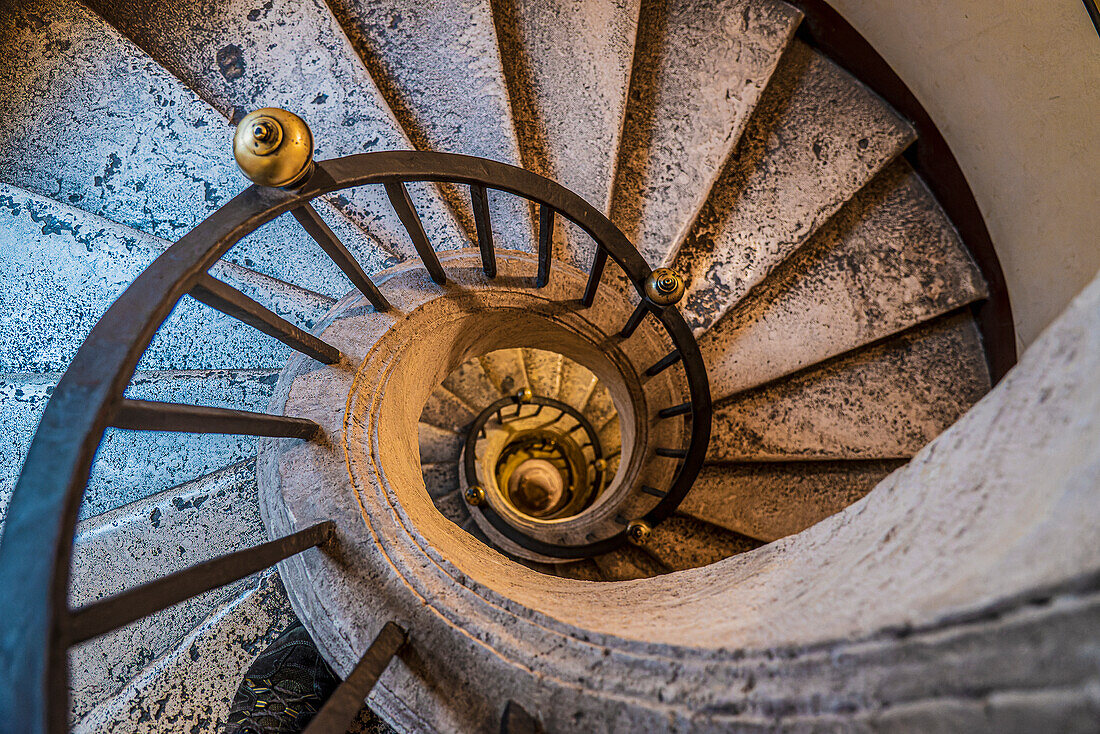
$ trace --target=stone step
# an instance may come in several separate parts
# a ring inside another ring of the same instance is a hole
[[[668,573],[671,569],[651,555],[633,545],[625,544],[618,549],[592,559],[597,565],[604,580],[611,581],[626,581],[652,577]]]
[[[608,476],[613,477],[619,466],[622,441],[619,415],[615,414],[598,432],[605,457],[609,457],[608,462]]]
[[[643,549],[673,571],[683,570],[705,566],[733,555],[749,551],[762,545],[760,541],[692,517],[677,514],[670,517],[655,526]]]
[[[640,19],[611,217],[654,268],[675,254],[712,189],[787,46],[802,15],[792,7],[776,0],[713,0],[705,3],[680,1],[646,4]]]
[[[0,372],[60,372],[66,369],[86,335],[115,299],[171,243],[14,186],[0,184],[0,280],[22,284],[19,289],[5,289],[0,298]],[[283,344],[230,317],[185,297],[161,327],[142,359],[140,369],[231,368],[279,368],[292,351]],[[210,271],[302,328],[310,329],[334,303],[332,299],[224,261]]]
[[[958,314],[911,330],[884,342],[737,395],[715,407],[708,461],[768,461],[826,459],[881,459],[908,458],[952,424],[991,388],[977,327],[969,314]]]
[[[584,407],[597,384],[597,379],[593,373],[582,365],[569,359],[563,359],[559,391],[557,399],[580,410]]]
[[[461,527],[472,519],[469,512],[467,504],[460,490],[456,488],[449,493],[434,499],[434,503],[436,507],[448,520]]]
[[[459,475],[460,467],[457,461],[434,462],[436,463],[426,462],[421,465],[428,493],[434,499],[439,499],[452,494],[460,487]]]
[[[522,350],[518,348],[499,350],[483,355],[479,358],[486,375],[502,397],[513,396],[520,390],[528,386],[526,368],[523,359]]]
[[[512,114],[520,142],[523,167],[549,177],[577,193],[602,213],[608,212],[629,83],[640,0],[587,0],[583,3],[560,0],[517,0],[492,3]],[[572,227],[560,226],[555,231],[554,256],[586,269],[594,251],[590,238]]]
[[[246,670],[260,653],[284,631],[297,621],[275,571],[267,571],[250,578],[247,590],[226,600],[172,650],[149,664],[124,688],[111,698],[90,711],[72,729],[79,734],[105,732],[221,731],[225,725],[232,699]]]
[[[96,0],[91,5],[159,63],[227,117],[263,107],[281,107],[300,114],[312,128],[317,160],[375,151],[413,148],[366,69],[323,0],[269,0],[260,7],[250,0],[216,0],[199,6],[191,3],[162,3],[152,7],[136,0],[121,3],[114,0]],[[386,250],[406,258],[415,257],[415,251],[381,186],[372,185],[341,193],[331,200],[339,202],[340,210]],[[417,183],[408,187],[428,234],[437,250],[464,247],[467,239],[433,185]]]
[[[522,166],[489,0],[467,0],[445,3],[426,3],[409,0],[379,3],[368,0],[329,0],[328,4],[411,143],[418,149],[467,154]],[[532,220],[525,200],[491,189],[488,196],[496,246],[534,252]],[[458,214],[467,233],[476,233],[467,186],[444,186],[441,192]]]
[[[784,55],[739,144],[678,253],[670,260],[689,285],[680,307],[689,324],[699,333],[713,325],[728,309],[801,245],[867,182],[915,139],[915,131],[895,111],[834,63],[797,40]]]
[[[458,461],[465,439],[463,435],[424,423],[418,423],[418,439],[420,451],[420,460],[422,464],[454,463]]]
[[[256,487],[255,460],[250,459],[79,523],[75,537],[70,604],[86,604],[228,552],[259,544],[267,540],[255,498]],[[167,655],[221,605],[256,585],[256,579],[239,581],[188,600],[75,647],[70,654],[71,719],[78,720],[125,689],[151,663]]]
[[[480,412],[501,397],[499,390],[490,380],[480,360],[474,357],[461,364],[444,379],[442,383],[443,387],[460,399],[473,411]]]
[[[464,433],[477,417],[477,413],[453,393],[440,385],[430,394],[420,417],[420,421],[447,430],[460,433]]]
[[[591,559],[581,559],[583,560],[559,564],[555,564],[546,570],[561,577],[585,581],[601,581],[605,580],[599,566]]]
[[[249,436],[107,429],[97,452],[82,505],[81,517],[90,517],[210,473],[221,467],[243,461],[256,454],[257,438]],[[215,406],[264,412],[278,375],[275,370],[205,370],[165,372],[137,372],[124,394],[130,398]],[[60,374],[19,374],[0,375],[0,415],[3,419],[0,444],[0,515],[4,514],[43,410]]]
[[[772,463],[706,464],[679,508],[678,512],[746,536],[768,542],[799,532],[860,499],[891,472],[904,464],[903,460],[881,461],[807,461]]]
[[[527,383],[535,395],[556,399],[560,388],[563,356],[557,353],[539,349],[523,348],[522,352],[524,364],[527,372]]]
[[[220,114],[100,18],[78,4],[49,0],[19,0],[0,11],[0,28],[8,40],[0,67],[0,180],[174,242],[249,185],[237,168],[231,150],[232,130]],[[290,215],[283,215],[230,250],[226,259],[328,295],[342,295],[351,285]],[[367,240],[362,231],[341,217],[329,221],[370,273],[394,259]],[[63,129],[65,134],[42,134]]]
[[[598,433],[610,421],[618,415],[608,388],[602,383],[598,383],[592,391],[582,411],[583,415],[587,418]]]
[[[948,219],[909,165],[899,158],[862,189],[803,246],[779,266],[700,338],[700,348],[708,367],[712,395],[717,399],[777,378],[909,328],[987,296],[984,281]]]

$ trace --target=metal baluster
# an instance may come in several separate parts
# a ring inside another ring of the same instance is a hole
[[[390,309],[390,305],[369,277],[327,224],[313,207],[307,203],[293,210],[294,217],[345,274],[356,288],[360,290],[377,312]]]
[[[680,360],[682,356],[678,350],[674,350],[645,371],[646,376],[652,377],[660,373]]]
[[[470,191],[478,240],[484,271],[489,278],[495,278],[497,274],[497,268],[487,193],[485,187],[475,184],[470,184]]]
[[[595,296],[605,268],[607,259],[607,252],[602,246],[598,246],[593,259],[593,263],[582,300],[584,307],[591,307],[594,301]]]
[[[655,451],[656,455],[661,457],[670,458],[683,459],[687,457],[687,450],[681,449],[657,448]]]
[[[285,537],[197,564],[147,583],[71,611],[65,626],[66,641],[71,645],[95,637],[205,592],[256,573],[300,552],[325,543],[333,537],[336,523],[325,521]]]
[[[409,235],[418,254],[423,262],[426,269],[435,283],[443,285],[447,282],[446,275],[436,253],[431,246],[419,217],[414,208],[409,194],[403,182],[396,181],[384,183],[390,202]]]
[[[649,310],[649,306],[645,300],[641,300],[638,304],[627,321],[620,333],[621,338],[629,338],[635,331],[641,323]]]
[[[389,664],[407,642],[408,636],[405,630],[392,621],[386,623],[349,675],[332,694],[305,730],[304,734],[342,734],[347,731],[362,708],[367,697]]]
[[[667,492],[662,490],[657,489],[647,485],[642,484],[640,488],[642,492],[659,498],[663,498],[667,496]]]
[[[339,362],[342,356],[338,350],[287,321],[239,291],[207,274],[202,274],[198,282],[191,290],[189,295],[199,301],[247,324],[268,335],[278,339],[296,350],[322,363],[333,364]]]
[[[536,279],[536,287],[542,288],[548,284],[550,274],[553,224],[554,220],[554,210],[546,204],[541,204],[539,213],[538,262],[538,273]]]
[[[692,409],[691,402],[686,402],[681,404],[663,409],[658,412],[658,418],[662,419],[690,413]]]
[[[312,439],[322,432],[320,426],[311,420],[261,413],[206,406],[189,405],[151,401],[122,399],[111,421],[111,426],[124,429],[197,433],[217,433]]]

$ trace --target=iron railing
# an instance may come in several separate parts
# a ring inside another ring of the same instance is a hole
[[[234,244],[274,218],[290,211],[377,310],[389,309],[388,301],[309,204],[315,197],[351,187],[382,184],[435,282],[446,283],[446,274],[427,238],[405,184],[420,181],[469,185],[484,269],[491,278],[496,270],[486,189],[507,192],[538,204],[540,215],[536,285],[546,285],[550,276],[550,236],[555,216],[561,215],[589,234],[597,247],[582,302],[591,307],[609,256],[622,269],[642,299],[636,314],[653,313],[676,348],[647,371],[652,375],[680,361],[685,369],[690,400],[662,415],[690,415],[690,440],[687,447],[657,450],[657,454],[679,462],[678,474],[658,504],[643,519],[652,526],[668,516],[682,500],[701,468],[710,434],[711,405],[705,368],[692,333],[677,310],[647,296],[645,286],[652,270],[620,230],[578,195],[545,178],[516,167],[469,156],[423,152],[387,152],[356,155],[318,163],[295,189],[250,186],[165,251],[124,291],[94,327],[56,387],[41,420],[10,503],[0,550],[0,613],[4,623],[0,630],[0,729],[41,734],[65,731],[69,723],[67,649],[79,641],[108,631],[197,594],[251,574],[306,549],[332,542],[333,526],[325,522],[277,540],[208,561],[78,609],[69,608],[70,565],[75,526],[95,453],[108,426],[145,430],[221,432],[314,439],[320,427],[305,419],[207,407],[128,400],[123,393],[152,337],[180,299],[187,295],[245,322],[324,364],[344,360],[338,349],[291,324],[207,272]],[[352,697],[360,703],[377,675],[352,675],[344,685],[356,684]],[[363,659],[379,655],[375,645],[394,655],[393,632],[385,629]],[[605,551],[626,539],[624,531],[588,550]],[[344,731],[327,716],[317,723],[328,731]]]

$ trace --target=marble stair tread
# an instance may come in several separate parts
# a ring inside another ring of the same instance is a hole
[[[609,390],[603,383],[598,383],[593,389],[581,413],[589,420],[598,433],[610,421],[618,415]]]
[[[769,542],[801,531],[857,501],[894,470],[903,465],[905,461],[888,460],[884,461],[845,461],[705,464],[677,512],[746,536]]]
[[[577,193],[603,214],[608,212],[629,84],[640,5],[640,0],[516,0],[491,3],[515,127],[520,141],[522,166],[554,180]],[[572,227],[559,226],[554,233],[554,257],[587,268],[595,248],[588,237]]]
[[[461,527],[471,518],[466,502],[461,491],[457,488],[444,495],[433,500],[435,506],[440,512],[445,517],[453,523]]]
[[[301,115],[311,127],[317,160],[375,151],[409,149],[413,147],[324,0],[270,0],[259,6],[249,0],[208,0],[202,3],[169,2],[150,5],[139,0],[89,0],[92,6],[151,56],[226,117],[264,107],[280,107]],[[405,258],[415,257],[415,251],[381,186],[363,186],[329,198],[382,248]],[[433,185],[416,183],[408,186],[428,236],[438,250],[465,247],[466,237]]]
[[[257,545],[267,540],[255,498],[256,487],[255,460],[251,459],[80,522],[75,534],[70,602],[73,606],[86,604],[234,550]],[[123,689],[151,662],[168,653],[224,601],[243,592],[251,583],[244,579],[193,598],[81,644],[70,651],[71,715],[76,721]]]
[[[81,342],[114,300],[170,242],[14,186],[0,183],[0,278],[23,285],[18,289],[6,289],[0,299],[3,327],[0,337],[0,371],[60,372],[67,368]],[[290,351],[288,347],[245,324],[185,297],[161,327],[142,359],[140,369],[267,367],[281,367]],[[332,299],[230,263],[221,262],[210,272],[299,326],[310,329],[334,303]]]
[[[733,555],[746,552],[764,544],[760,541],[693,517],[674,514],[652,528],[651,535],[642,548],[659,560],[662,564],[675,571],[705,566]]]
[[[96,734],[103,732],[221,731],[225,725],[232,699],[245,671],[260,653],[283,632],[297,621],[276,572],[270,570],[250,578],[248,587],[241,594],[227,599],[166,654],[152,661],[118,693],[91,710],[72,727],[76,734]]]
[[[522,350],[518,348],[499,350],[483,355],[479,358],[486,374],[502,397],[514,396],[519,390],[528,387],[526,367],[524,363]]]
[[[522,167],[517,135],[512,120],[507,89],[489,0],[464,0],[446,3],[426,3],[415,0],[329,0],[328,4],[411,143],[418,149],[473,155]],[[487,191],[496,246],[534,252],[532,222],[526,201],[500,191]],[[458,214],[467,233],[476,233],[468,188],[461,185],[442,186],[443,196]]]
[[[210,473],[221,467],[239,462],[256,455],[257,437],[242,435],[139,431],[108,428],[105,432],[94,461],[81,512],[82,518],[96,515],[153,493]],[[165,372],[137,372],[124,393],[129,398],[265,412],[278,376],[277,370],[198,370]]]
[[[678,0],[674,2],[645,4],[640,19],[611,217],[654,268],[674,254],[703,205],[801,20],[801,12],[778,0],[709,0],[703,3]]]
[[[424,423],[418,423],[418,439],[421,464],[454,463],[458,461],[465,439],[463,435]]]
[[[473,358],[461,364],[444,379],[442,383],[443,387],[460,399],[473,410],[479,413],[502,396],[490,380],[479,359]]]
[[[52,0],[19,0],[0,11],[0,30],[6,39],[0,78],[0,180],[174,242],[248,186],[248,181],[237,169],[231,146],[233,131],[219,113],[99,17],[77,4]],[[340,295],[351,284],[289,214],[278,217],[231,249],[226,259],[328,295]],[[334,222],[337,233],[359,255],[369,272],[394,258],[390,252],[370,262],[376,247],[359,247],[365,236],[357,226]],[[42,134],[51,130],[65,130],[65,135]]]
[[[557,353],[544,350],[529,348],[522,348],[523,361],[527,372],[527,382],[535,395],[556,399],[559,392],[563,357]]]
[[[669,260],[688,285],[680,310],[697,334],[709,328],[737,301],[802,244],[883,167],[899,155],[915,138],[914,129],[883,101],[830,60],[797,40],[786,51],[744,134],[679,251]]]
[[[622,442],[619,416],[616,414],[600,428],[598,433],[605,458],[608,457],[608,469],[612,477],[619,467]]]
[[[932,322],[880,343],[730,398],[715,407],[711,440],[706,457],[710,461],[768,461],[826,459],[878,459],[909,458],[953,423],[990,389],[990,380],[977,328],[971,315],[963,313]]]
[[[654,557],[634,545],[625,544],[614,551],[592,558],[604,579],[608,581],[626,581],[647,578],[668,573],[671,569],[666,566]]]
[[[593,373],[581,364],[567,358],[562,361],[562,371],[558,396],[558,400],[580,410],[585,406],[597,383],[597,379]]]
[[[440,428],[460,433],[473,423],[477,416],[476,412],[456,395],[440,385],[433,390],[425,404],[420,418],[421,422],[428,423]]]
[[[563,578],[567,578],[584,581],[601,581],[605,580],[602,572],[596,562],[589,558],[576,561],[553,565],[547,570],[553,574]]]
[[[455,461],[445,461],[443,462],[425,462],[421,466],[428,493],[435,501],[455,492],[460,487],[459,474],[459,464]]]
[[[60,376],[55,373],[39,374],[5,373],[0,375],[0,532],[2,528],[9,502],[43,411]]]
[[[899,332],[985,297],[988,291],[979,272],[948,219],[909,165],[901,158],[879,173],[814,234],[810,241],[788,258],[701,337],[698,343],[708,368],[712,394],[717,400]]]

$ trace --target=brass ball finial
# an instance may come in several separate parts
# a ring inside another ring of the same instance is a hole
[[[255,183],[263,186],[286,188],[305,181],[313,169],[313,140],[311,132],[304,120],[291,112],[277,108],[261,108],[246,115],[237,126],[233,143],[234,155],[238,165],[246,176]]]
[[[472,485],[467,487],[463,495],[467,503],[473,506],[481,505],[485,499],[485,492],[479,485]]]
[[[645,282],[645,292],[648,299],[657,305],[666,306],[677,303],[682,297],[685,291],[685,283],[679,274],[673,270],[666,268],[658,268],[649,275]]]
[[[526,403],[531,401],[533,394],[529,387],[524,387],[517,391],[515,398],[520,403]]]
[[[636,545],[641,545],[645,543],[650,536],[652,529],[647,523],[641,520],[636,520],[629,523],[627,527],[626,533],[629,540]]]
[[[607,466],[607,462],[604,458],[600,458],[595,461],[593,465],[596,471],[602,471],[606,470]]]

